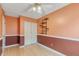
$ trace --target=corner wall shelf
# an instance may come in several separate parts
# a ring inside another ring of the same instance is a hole
[[[41,30],[42,30],[41,34],[47,34],[48,29],[47,24],[48,18],[44,18],[46,19],[43,19],[40,26],[41,26]]]

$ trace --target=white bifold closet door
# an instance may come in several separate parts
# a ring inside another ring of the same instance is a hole
[[[25,46],[28,45],[32,44],[37,43],[37,24],[36,23],[28,22],[24,22],[24,34],[25,42]]]

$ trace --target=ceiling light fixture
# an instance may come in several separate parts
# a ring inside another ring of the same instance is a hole
[[[33,11],[36,11],[36,7],[33,7]]]
[[[36,11],[40,13],[42,9],[41,6],[41,4],[39,3],[35,3],[33,6],[33,11]]]

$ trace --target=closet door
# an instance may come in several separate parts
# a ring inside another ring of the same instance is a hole
[[[37,24],[35,23],[31,23],[31,35],[32,41],[31,39],[33,45],[34,42],[35,43],[37,43]]]
[[[29,22],[25,22],[24,25],[24,33],[25,45],[27,45],[31,44],[31,23]]]
[[[31,23],[31,31],[32,35],[31,33],[32,43],[37,43],[37,24],[35,23]]]
[[[24,33],[25,43],[25,47],[26,45],[30,45],[36,43],[37,43],[37,24],[35,23],[29,22],[25,22],[24,25]]]

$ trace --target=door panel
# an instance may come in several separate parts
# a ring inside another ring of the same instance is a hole
[[[25,40],[25,45],[29,45],[37,42],[37,24],[29,22],[25,22],[24,26],[24,30]]]
[[[31,27],[32,29],[31,31],[32,33],[31,37],[32,35],[32,42],[35,43],[37,42],[37,24],[36,23],[32,23]]]
[[[25,22],[24,26],[24,30],[25,38],[25,45],[29,45],[30,43],[31,37],[30,33],[32,32],[30,32],[31,28],[30,26],[31,26],[30,22]]]

